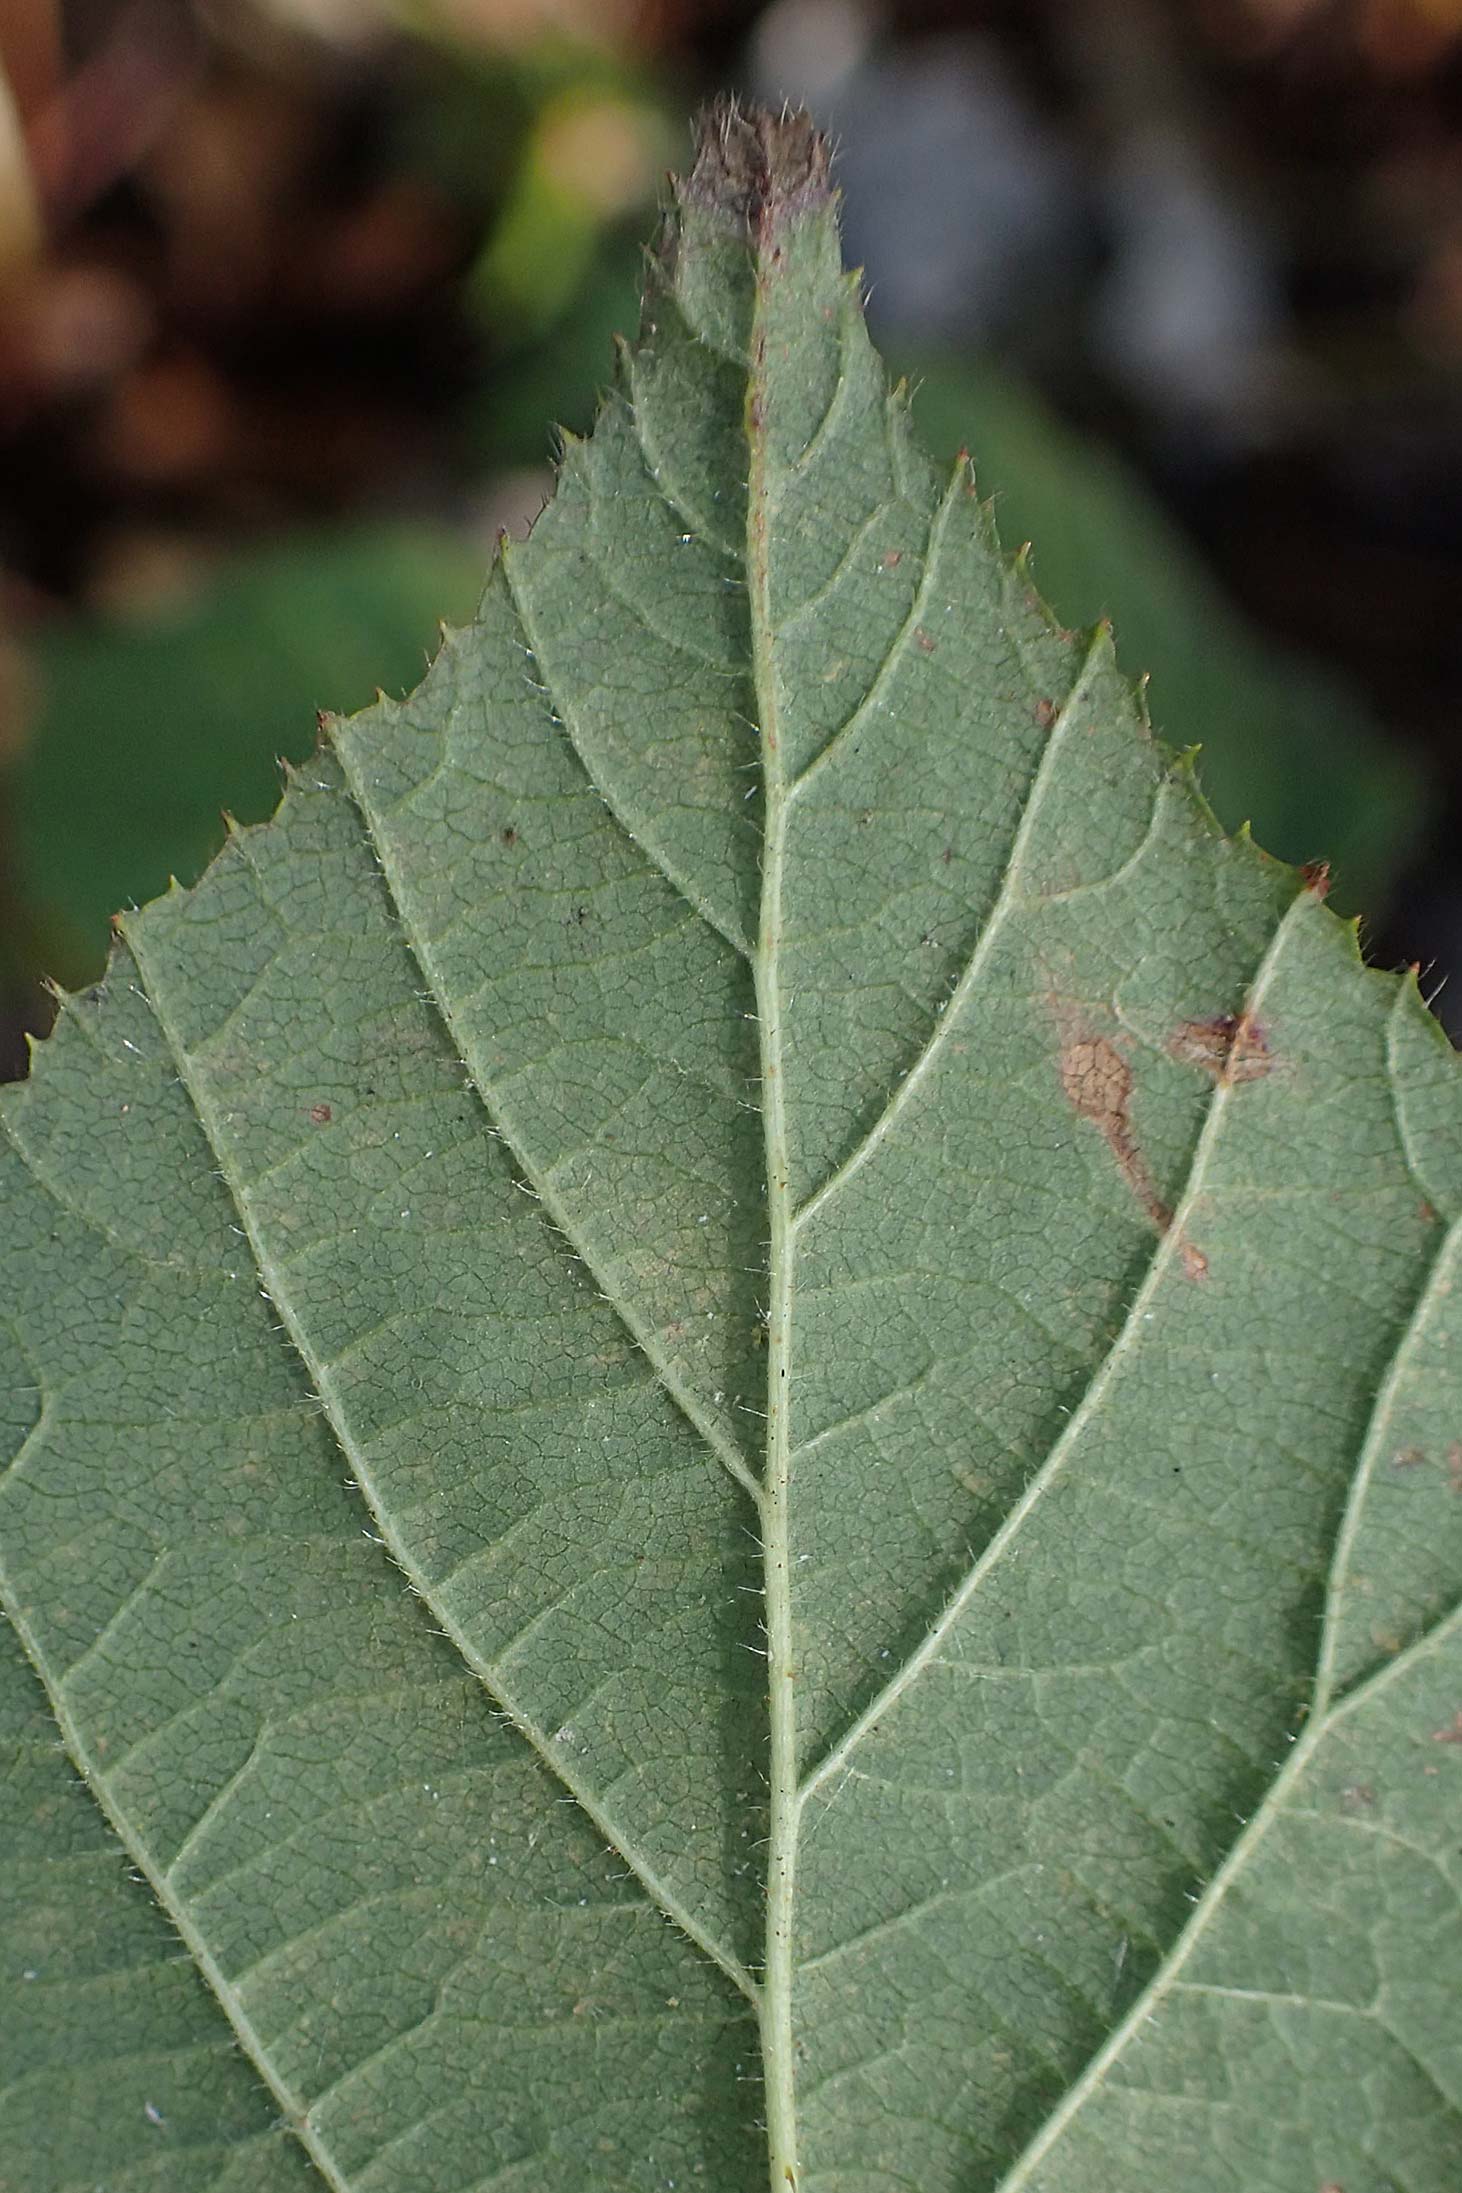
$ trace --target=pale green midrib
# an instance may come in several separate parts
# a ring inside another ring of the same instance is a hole
[[[365,1455],[350,1429],[348,1412],[336,1391],[331,1369],[312,1346],[288,1288],[279,1275],[263,1241],[249,1201],[249,1192],[212,1115],[213,1110],[193,1071],[191,1059],[148,977],[145,949],[131,920],[122,925],[146,989],[148,1002],[244,1231],[263,1287],[300,1362],[385,1547],[448,1640],[533,1751],[627,1865],[654,1904],[754,2005],[759,1992],[740,1960],[706,1931],[635,1849],[629,1836],[584,1787],[533,1717],[519,1703],[493,1663],[475,1648],[460,1625],[436,1600],[432,1583],[400,1536]]]
[[[1227,1115],[1236,1084],[1224,1076],[1217,1081],[1187,1167],[1184,1184],[1167,1227],[1158,1235],[1145,1274],[1118,1332],[1059,1435],[1020,1496],[912,1653],[804,1778],[799,1793],[799,1805],[805,1804],[826,1782],[846,1766],[855,1749],[917,1679],[961,1617],[989,1572],[1000,1562],[1065,1465],[1067,1457],[1100,1406],[1111,1383],[1142,1333],[1143,1317],[1184,1243],[1187,1223],[1203,1192],[1207,1167]],[[1308,894],[1300,891],[1280,919],[1248,985],[1244,1011],[1255,1013],[1283,950],[1291,924],[1308,902]]]
[[[785,1098],[780,964],[787,791],[781,743],[770,578],[771,496],[767,474],[764,280],[758,252],[753,329],[745,415],[749,455],[746,560],[750,630],[765,793],[761,904],[754,971],[761,1065],[768,1231],[767,1433],[761,1519],[769,1716],[767,1902],[760,2024],[771,2193],[794,2193],[798,2183],[798,2141],[792,2001],[794,1974],[795,1875],[799,1821],[797,1794],[796,1677],[791,1597],[790,1442],[793,1240]]]
[[[1336,1725],[1372,1700],[1421,1661],[1462,1634],[1461,1605],[1433,1625],[1321,1715],[1314,1716],[1293,1743],[1283,1765],[1196,1904],[1165,1963],[1064,2096],[1035,2137],[991,2192],[1019,2193],[1031,2183],[1031,2172],[1040,2164],[1132,2040],[1170,1992],[1239,1874],[1285,1807],[1284,1800]]]
[[[93,1757],[67,1707],[59,1686],[51,1678],[44,1649],[20,1612],[18,1598],[0,1554],[0,1605],[43,1687],[66,1754],[78,1776],[179,1937],[193,1963],[238,2038],[239,2045],[280,2108],[284,2125],[302,2146],[332,2193],[352,2193],[351,2181],[341,2175],[308,2119],[307,2105],[276,2070],[268,2048],[190,1918],[186,1903],[171,1890],[166,1873],[159,1870],[108,1790],[102,1765]]]
[[[755,1504],[760,1502],[760,1486],[731,1438],[704,1407],[667,1358],[658,1337],[615,1288],[593,1252],[585,1244],[573,1216],[548,1181],[536,1172],[506,1108],[489,1094],[489,1080],[473,1061],[477,1046],[448,1001],[451,992],[430,941],[422,935],[412,915],[399,864],[384,836],[375,830],[366,793],[343,742],[335,748],[349,794],[381,874],[405,942],[426,983],[432,1007],[450,1036],[492,1133],[504,1144],[530,1193],[539,1201],[557,1231],[596,1282],[601,1299],[614,1311],[664,1391],[722,1467]],[[566,724],[560,723],[561,734],[599,796],[604,797],[570,737]],[[626,837],[643,852],[645,848],[606,800],[605,805]],[[678,893],[698,913],[695,902]]]
[[[793,1231],[799,1231],[858,1173],[880,1147],[931,1070],[985,968],[1011,914],[1020,906],[1019,887],[1022,863],[1074,715],[1084,699],[1107,643],[1102,627],[1092,634],[1082,666],[1051,728],[1026,795],[996,892],[969,956],[922,1049],[854,1148],[793,1212]]]

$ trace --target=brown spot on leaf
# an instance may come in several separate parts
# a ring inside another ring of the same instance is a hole
[[[500,833],[502,844],[510,847],[518,843],[518,834],[515,828],[511,826],[505,826]]]
[[[1191,1280],[1196,1282],[1207,1279],[1209,1266],[1207,1256],[1192,1243],[1186,1240],[1181,1243],[1181,1257],[1186,1276]]]
[[[1331,887],[1331,873],[1329,863],[1323,860],[1315,860],[1302,865],[1300,872],[1306,887],[1316,898],[1322,900],[1327,897]]]
[[[1128,1184],[1155,1226],[1162,1232],[1170,1225],[1172,1213],[1161,1199],[1133,1136],[1130,1114],[1133,1080],[1131,1070],[1119,1050],[1107,1037],[1082,1034],[1062,1041],[1060,1067],[1063,1091],[1075,1112],[1100,1130]]]
[[[1462,1442],[1454,1442],[1449,1446],[1447,1454],[1447,1464],[1449,1485],[1452,1492],[1462,1497]]]
[[[701,118],[694,168],[677,186],[681,199],[702,207],[728,225],[734,223],[772,247],[791,220],[829,203],[829,147],[804,110],[784,106],[780,110],[755,107],[741,108],[733,98],[716,100]]]
[[[914,634],[915,644],[922,653],[931,654],[935,651],[936,643],[931,636],[923,626],[916,626]]]
[[[1050,730],[1056,721],[1059,711],[1057,705],[1052,699],[1043,697],[1036,702],[1034,708],[1035,722],[1044,730]]]
[[[897,568],[902,560],[903,551],[892,549],[884,553],[881,559],[882,567],[889,570]]]
[[[308,1117],[314,1125],[325,1125],[330,1124],[333,1116],[331,1107],[328,1103],[320,1102],[310,1107]]]
[[[1443,1728],[1433,1731],[1433,1741],[1441,1744],[1454,1745],[1462,1745],[1462,1709],[1454,1715],[1452,1722]]]
[[[1166,1045],[1170,1054],[1181,1062],[1196,1066],[1216,1079],[1233,1085],[1262,1078],[1273,1069],[1274,1061],[1269,1045],[1267,1031],[1248,1014],[1221,1013],[1210,1018],[1184,1021]]]

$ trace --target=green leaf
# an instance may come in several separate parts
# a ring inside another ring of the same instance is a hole
[[[442,614],[468,614],[481,587],[472,552],[449,536],[420,528],[378,527],[298,539],[235,558],[187,601],[153,616],[66,621],[38,632],[30,648],[35,719],[7,792],[14,819],[16,861],[25,901],[52,957],[45,971],[76,983],[94,978],[104,963],[111,914],[165,888],[172,873],[191,882],[223,841],[222,808],[250,821],[266,816],[277,801],[279,757],[301,760],[312,750],[317,707],[366,702],[379,684],[396,691],[417,682]]]
[[[1118,2184],[1229,2193],[1453,2193],[1459,2132],[1459,1233],[1462,1121],[1455,1064],[1410,982],[1369,973],[1313,883],[1228,840],[1140,719],[1107,637],[1059,630],[999,548],[964,465],[934,478],[869,348],[807,121],[719,112],[669,216],[640,335],[591,440],[568,449],[556,500],[412,698],[339,724],[269,826],[236,834],[202,882],[131,917],[105,985],[72,1005],[4,1114],[14,1458],[0,1485],[0,1588],[65,1750],[47,1748],[34,1684],[18,1694],[16,1929],[0,2186],[177,2189],[319,2182],[352,2193],[711,2186],[719,2193],[1105,2193]]]

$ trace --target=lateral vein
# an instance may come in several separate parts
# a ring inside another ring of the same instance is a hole
[[[1282,1811],[1290,1811],[1284,1800],[1297,1784],[1324,1740],[1362,1697],[1372,1697],[1462,1625],[1462,1610],[1457,1610],[1378,1671],[1358,1692],[1351,1693],[1327,1715],[1316,1715],[1301,1733],[1254,1814],[1209,1882],[1165,1962],[1079,2076],[993,2193],[1022,2193],[1037,2165],[1045,2158],[1129,2044],[1167,1997],[1182,1985],[1181,1974],[1239,1875]]]
[[[1410,1350],[1438,1301],[1452,1283],[1452,1252],[1462,1241],[1462,1221],[1459,1217],[1442,1235],[1380,1386],[1368,1422],[1333,1550],[1327,1582],[1314,1694],[1314,1711],[1324,1713],[1334,1704],[1339,1687],[1337,1666],[1342,1617],[1351,1564],[1378,1458],[1384,1447]]]
[[[57,1685],[51,1678],[41,1646],[20,1610],[17,1597],[0,1558],[0,1604],[43,1687],[66,1754],[87,1791],[177,1933],[194,1964],[238,2038],[240,2046],[283,2112],[288,2129],[304,2148],[332,2193],[353,2193],[350,2185],[309,2123],[306,2102],[287,2083],[274,2065],[267,2045],[248,2016],[236,1992],[192,1922],[186,1904],[177,1896],[109,1792],[100,1762],[93,1759]]]
[[[543,679],[543,691],[552,714],[591,785],[629,841],[652,862],[656,870],[684,904],[746,962],[752,957],[746,939],[720,919],[714,910],[666,860],[661,849],[653,845],[631,817],[624,813],[598,772],[594,770],[573,725],[572,716],[556,686],[542,650],[541,640],[512,573],[510,556],[505,552],[500,562],[504,582],[528,650]]]
[[[785,789],[787,802],[795,800],[868,720],[906,656],[926,613],[938,573],[940,557],[951,511],[964,491],[968,475],[967,461],[961,460],[955,465],[946,489],[929,522],[922,572],[909,609],[861,700],[796,778]]]
[[[1184,1188],[1165,1231],[1160,1235],[1122,1326],[1060,1434],[1017,1501],[909,1657],[803,1781],[798,1800],[803,1804],[846,1764],[857,1747],[906,1692],[935,1657],[991,1570],[1002,1560],[1061,1471],[1073,1447],[1101,1405],[1112,1382],[1139,1334],[1154,1296],[1180,1251],[1187,1221],[1202,1190],[1206,1170],[1227,1113],[1233,1084],[1217,1082],[1188,1166]],[[1256,1010],[1282,950],[1295,907],[1305,903],[1302,893],[1280,919],[1248,989],[1246,1010]]]
[[[123,925],[146,989],[148,1001],[247,1237],[257,1270],[287,1336],[305,1370],[345,1460],[390,1554],[465,1662],[505,1712],[521,1736],[619,1854],[660,1910],[753,2002],[758,1989],[738,1957],[708,1933],[659,1878],[612,1817],[583,1785],[542,1729],[503,1682],[495,1663],[477,1650],[460,1625],[435,1599],[430,1581],[402,1539],[373,1475],[368,1457],[355,1436],[331,1367],[313,1347],[285,1281],[262,1239],[244,1181],[214,1121],[206,1094],[200,1087],[191,1060],[147,974],[144,948],[129,924]]]
[[[966,1003],[977,986],[1004,925],[1018,904],[1020,867],[1067,730],[1086,693],[1105,639],[1100,631],[1093,638],[1079,674],[1051,728],[1016,826],[997,892],[970,955],[923,1048],[858,1144],[794,1213],[793,1226],[798,1230],[818,1213],[875,1154],[934,1067]]]
[[[602,1298],[614,1310],[659,1384],[731,1478],[759,1507],[762,1489],[732,1440],[672,1369],[654,1334],[614,1289],[606,1273],[581,1240],[570,1214],[547,1181],[539,1178],[503,1114],[490,1098],[484,1078],[471,1067],[467,1035],[447,1001],[447,988],[430,944],[420,935],[408,911],[397,863],[389,846],[373,829],[367,804],[346,752],[338,754],[350,795],[379,867],[401,926],[401,932],[425,980],[432,1005],[452,1037],[473,1090],[494,1133],[504,1142],[523,1178],[555,1226],[596,1281]]]

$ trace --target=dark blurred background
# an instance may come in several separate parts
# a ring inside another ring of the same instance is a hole
[[[47,1025],[46,974],[76,986],[99,972],[111,911],[196,874],[222,836],[221,809],[256,820],[275,802],[278,757],[310,751],[315,713],[416,683],[440,618],[469,615],[499,526],[525,526],[550,487],[551,422],[587,426],[615,330],[633,331],[639,250],[692,109],[716,89],[805,100],[839,138],[849,254],[866,268],[877,339],[917,387],[927,440],[942,454],[968,443],[1010,545],[1034,538],[1038,580],[1068,623],[1107,614],[1168,738],[1204,747],[1202,774],[1220,814],[1292,860],[1331,859],[1338,905],[1361,912],[1374,958],[1418,961],[1455,1036],[1462,1013],[1462,817],[1462,0],[774,0],[0,0],[0,1073],[24,1071],[24,1031]]]

